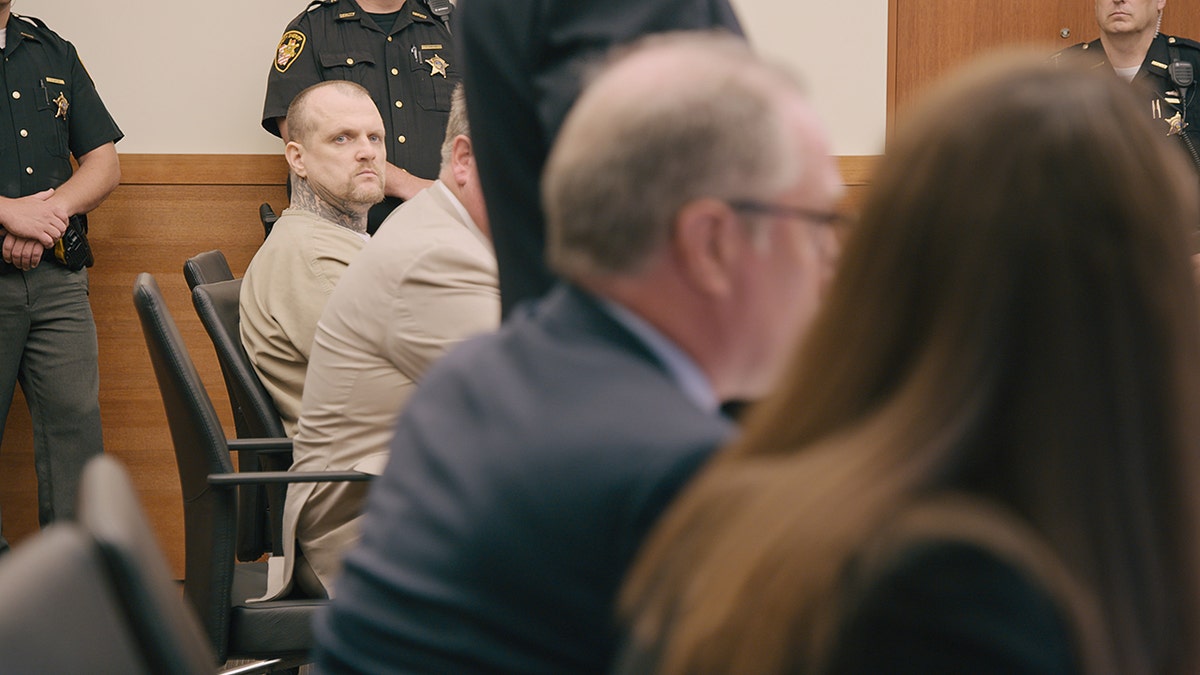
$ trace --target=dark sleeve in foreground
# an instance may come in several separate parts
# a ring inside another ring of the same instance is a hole
[[[505,316],[521,300],[542,296],[554,280],[544,261],[544,220],[540,204],[539,183],[547,153],[569,108],[579,93],[581,68],[601,56],[613,45],[625,43],[645,34],[674,30],[722,28],[741,34],[741,28],[728,0],[609,0],[601,3],[572,0],[462,0],[456,14],[469,120],[498,260],[502,305]]]
[[[1079,674],[1069,633],[1052,599],[1021,571],[984,550],[970,544],[941,542],[914,547],[870,585],[843,625],[827,671],[833,675],[889,674],[1058,675]]]

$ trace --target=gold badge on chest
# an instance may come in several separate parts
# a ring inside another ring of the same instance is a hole
[[[450,64],[438,54],[435,54],[432,58],[426,59],[423,62],[431,66],[430,76],[432,77],[440,74],[443,78],[447,78],[447,69]]]
[[[67,117],[67,113],[70,105],[63,92],[60,91],[58,97],[51,101],[57,106],[57,110],[55,116],[56,119],[61,118],[65,120]]]

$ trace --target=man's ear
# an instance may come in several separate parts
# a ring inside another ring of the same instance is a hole
[[[460,134],[455,137],[452,142],[450,159],[452,171],[456,183],[460,188],[470,181],[473,172],[474,159],[472,143],[467,136]]]
[[[307,174],[304,162],[304,149],[301,144],[294,140],[288,142],[285,147],[285,156],[291,170],[296,175],[302,178],[306,178]]]
[[[671,247],[684,275],[694,287],[707,294],[720,297],[728,296],[733,290],[736,273],[740,265],[748,242],[741,232],[741,226],[737,214],[722,200],[705,198],[689,202],[677,213]]]

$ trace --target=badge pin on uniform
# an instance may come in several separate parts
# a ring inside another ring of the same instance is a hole
[[[1183,121],[1181,113],[1177,112],[1174,116],[1165,120],[1165,121],[1169,126],[1168,134],[1169,136],[1182,134],[1187,125]]]
[[[427,64],[431,66],[430,76],[432,77],[440,74],[443,78],[447,78],[447,69],[450,64],[439,55],[435,54],[433,57],[424,61]]]
[[[63,92],[60,91],[58,97],[51,102],[57,104],[57,110],[55,116],[56,119],[61,118],[65,120],[67,116],[67,112],[69,108],[69,103]]]

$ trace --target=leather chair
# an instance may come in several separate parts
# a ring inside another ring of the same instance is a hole
[[[238,465],[241,470],[286,470],[291,462],[291,447],[274,403],[253,369],[241,343],[239,329],[239,304],[240,280],[235,280],[222,251],[212,250],[189,258],[184,265],[184,274],[192,293],[193,303],[203,326],[213,343],[229,396],[237,438],[280,439],[261,453],[246,451],[239,454]],[[279,536],[282,514],[282,495],[280,490],[268,490],[267,486],[243,486],[239,491],[239,533],[237,556],[240,561],[253,561],[270,552],[278,554],[283,551]],[[205,286],[207,290],[196,291],[199,286]]]
[[[372,477],[358,472],[234,472],[229,447],[215,410],[153,276],[143,272],[135,281],[133,297],[162,398],[174,447],[184,506],[185,548],[184,594],[196,611],[219,661],[231,658],[268,658],[291,656],[303,661],[312,645],[311,621],[315,611],[328,601],[305,599],[288,599],[264,602],[246,602],[264,594],[266,586],[266,562],[235,564],[235,543],[237,534],[236,489],[238,485],[343,480],[368,480]]]
[[[182,599],[160,548],[140,506],[135,490],[127,474],[112,456],[100,455],[90,461],[82,474],[79,490],[77,510],[79,524],[92,538],[100,551],[103,565],[113,583],[125,614],[138,640],[151,672],[185,674],[214,673],[216,661],[205,634],[191,608]]]
[[[257,451],[244,450],[239,456],[239,466],[243,470],[286,471],[292,464],[292,442],[286,435],[278,410],[251,363],[240,339],[240,317],[239,298],[242,279],[200,284],[192,289],[193,305],[213,344],[230,394],[235,420],[240,418],[243,426],[238,433],[240,445],[249,447],[252,442],[244,439],[260,439],[252,444]],[[284,490],[280,484],[257,485],[240,488],[241,525],[238,558],[243,561],[257,560],[264,553],[283,554],[281,537]]]
[[[212,283],[229,280],[235,278],[222,251],[216,249],[198,254],[186,260],[184,264],[184,275],[190,290],[201,284]]]
[[[259,214],[264,230],[264,239],[269,236],[279,216],[275,213],[269,203],[263,202],[259,208]],[[289,197],[290,195],[290,185],[289,187]]]
[[[61,521],[51,525],[0,559],[0,656],[0,673],[86,673],[147,674],[155,672],[142,655],[134,632],[125,619],[122,604],[105,573],[105,567],[99,550],[91,539],[73,523]]]

